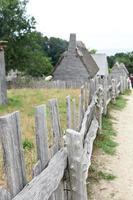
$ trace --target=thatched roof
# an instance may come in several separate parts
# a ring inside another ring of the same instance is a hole
[[[55,71],[57,67],[58,67],[65,56],[76,56],[74,55],[78,56],[88,72],[90,78],[92,78],[96,75],[99,70],[99,69],[96,63],[87,49],[82,41],[76,41],[76,34],[70,34],[70,39],[69,43],[68,50],[62,54],[60,59],[59,60],[59,61],[55,67],[54,71]]]

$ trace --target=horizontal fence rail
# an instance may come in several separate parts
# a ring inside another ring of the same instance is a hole
[[[53,99],[49,100],[49,104],[50,118],[52,130],[53,145],[51,147],[48,142],[48,134],[46,110],[46,105],[40,105],[35,108],[35,130],[36,136],[37,158],[37,162],[33,168],[33,178],[31,182],[27,183],[25,170],[25,166],[22,145],[19,111],[5,116],[0,117],[0,140],[2,144],[5,170],[7,183],[7,189],[0,188],[0,200],[46,200],[87,200],[86,180],[88,175],[88,170],[91,164],[91,159],[93,147],[93,143],[97,135],[101,133],[102,115],[106,115],[109,103],[114,102],[119,95],[124,93],[129,88],[130,82],[127,76],[122,76],[120,77],[115,77],[111,78],[111,76],[102,78],[98,77],[83,85],[81,88],[78,105],[78,110],[76,104],[76,100],[67,95],[66,100],[66,108],[67,128],[63,137],[57,99]]]

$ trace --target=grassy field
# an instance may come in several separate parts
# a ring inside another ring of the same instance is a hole
[[[32,170],[33,166],[36,162],[36,156],[35,135],[35,126],[34,119],[35,121],[34,114],[35,109],[34,107],[38,105],[44,104],[48,105],[48,100],[52,99],[53,98],[57,98],[58,100],[61,123],[61,125],[63,132],[66,128],[66,96],[70,95],[72,99],[73,98],[76,98],[77,105],[78,107],[78,99],[80,91],[75,89],[69,89],[65,90],[61,89],[18,89],[13,89],[8,91],[8,105],[2,106],[0,106],[0,116],[10,113],[17,110],[20,111],[21,123],[21,128],[23,144],[24,152],[25,156],[26,168],[28,179],[30,180],[32,176]],[[6,182],[4,177],[2,156],[0,156],[0,185],[2,185]],[[48,121],[49,139],[51,134],[50,120],[48,115]]]

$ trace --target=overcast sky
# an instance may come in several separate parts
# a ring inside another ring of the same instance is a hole
[[[109,54],[114,53],[120,51],[129,51],[133,50],[133,0],[30,0],[27,9],[29,14],[35,17],[37,24],[37,30],[42,32],[44,35],[58,37],[68,40],[70,33],[77,33],[77,39],[82,41],[86,44],[87,48],[94,48],[102,52]]]

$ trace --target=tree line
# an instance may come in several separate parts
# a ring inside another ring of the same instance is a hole
[[[108,59],[109,66],[111,69],[116,62],[123,63],[124,63],[128,70],[130,74],[133,73],[133,52],[129,52],[127,53],[117,53],[113,56],[109,56]]]
[[[27,0],[2,0],[0,3],[0,40],[9,41],[5,50],[6,66],[6,70],[7,72],[12,69],[17,69],[25,74],[33,76],[37,76],[48,75],[52,72],[54,66],[57,62],[60,56],[67,48],[68,42],[59,38],[53,37],[49,38],[45,36],[41,33],[36,31],[36,23],[35,18],[27,15],[26,10],[26,6],[28,2]]]
[[[0,40],[4,40],[8,42],[5,52],[6,64],[6,70],[7,72],[12,69],[16,69],[22,72],[27,75],[38,77],[51,74],[53,70],[53,68],[56,64],[61,54],[66,50],[68,46],[68,42],[59,38],[51,37],[49,38],[36,30],[36,22],[35,18],[27,15],[26,10],[26,6],[29,0],[1,0],[0,3]],[[127,67],[130,72],[133,72],[133,53],[121,53],[114,56],[108,57],[109,66],[112,67],[116,61],[123,62]]]

